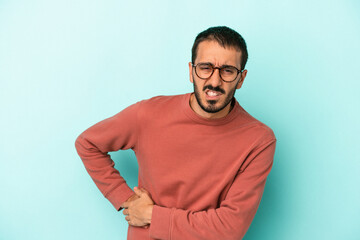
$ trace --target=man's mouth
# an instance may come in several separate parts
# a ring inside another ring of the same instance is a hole
[[[208,96],[213,97],[221,95],[221,93],[216,91],[210,90],[208,90],[205,92]]]
[[[222,93],[217,91],[211,90],[207,90],[205,91],[206,97],[206,99],[209,100],[218,100],[222,94]]]
[[[205,99],[210,101],[211,100],[215,100],[215,101],[219,100],[222,95],[225,94],[225,91],[219,87],[220,86],[215,87],[208,85],[203,88],[203,90],[205,94]]]

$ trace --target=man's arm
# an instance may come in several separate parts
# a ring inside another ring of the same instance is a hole
[[[224,201],[222,201],[219,208],[202,211],[195,211],[164,207],[155,205],[153,207],[150,228],[150,237],[163,240],[202,239],[212,240],[225,239],[229,240],[242,239],[249,227],[255,215],[261,199],[265,185],[266,179],[271,169],[275,151],[276,139],[273,139],[255,149],[248,157],[246,161],[246,166],[241,167]]]
[[[133,148],[136,146],[137,138],[137,114],[140,102],[132,105],[113,116],[99,122],[87,129],[76,138],[75,145],[76,149],[87,171],[101,192],[113,205],[117,210],[121,210],[121,204],[127,200],[131,200],[130,197],[134,195],[134,193],[120,174],[114,167],[114,163],[110,157],[108,152]]]

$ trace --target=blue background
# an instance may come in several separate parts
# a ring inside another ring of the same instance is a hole
[[[359,175],[360,160],[357,148],[359,143],[359,85],[360,2],[355,0],[331,1],[155,1],[101,1],[97,0],[21,1],[0,0],[0,101],[1,107],[0,170],[0,239],[126,239],[127,224],[122,213],[117,212],[101,194],[87,173],[74,147],[75,138],[89,126],[115,114],[136,101],[158,95],[180,94],[192,91],[187,64],[190,60],[192,43],[199,32],[211,26],[226,25],[240,32],[247,42],[249,54],[248,73],[242,88],[236,92],[237,99],[248,112],[272,128],[278,140],[273,169],[269,176],[261,205],[244,240],[267,239],[281,240],[326,239],[360,239]],[[137,163],[132,151],[111,152],[117,167],[132,188],[137,185]]]

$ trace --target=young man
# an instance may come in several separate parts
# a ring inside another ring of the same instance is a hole
[[[275,135],[270,128],[253,117],[243,109],[234,97],[236,89],[241,88],[247,73],[245,66],[248,56],[244,39],[235,31],[227,27],[212,27],[200,33],[195,40],[192,50],[192,61],[189,65],[190,80],[194,86],[194,93],[171,96],[160,96],[138,102],[128,107],[115,115],[92,126],[79,135],[75,143],[76,149],[90,175],[100,190],[117,210],[122,210],[129,224],[128,239],[140,240],[145,239],[185,239],[189,240],[196,239],[219,240],[242,239],[249,227],[259,205],[267,178],[272,166],[276,142]],[[131,148],[135,152],[139,166],[139,187],[132,191],[115,168],[108,152]]]

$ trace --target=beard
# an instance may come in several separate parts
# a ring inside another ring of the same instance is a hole
[[[202,90],[203,92],[207,89],[220,92],[225,95],[226,95],[226,97],[224,101],[220,102],[218,102],[222,100],[206,100],[204,99],[202,100],[199,87],[196,83],[194,76],[193,77],[194,81],[193,81],[195,97],[199,105],[202,109],[203,110],[208,113],[216,113],[222,110],[233,100],[236,89],[236,87],[230,90],[230,91],[227,95],[224,90],[219,87],[214,87],[210,85],[208,85],[204,86]]]

